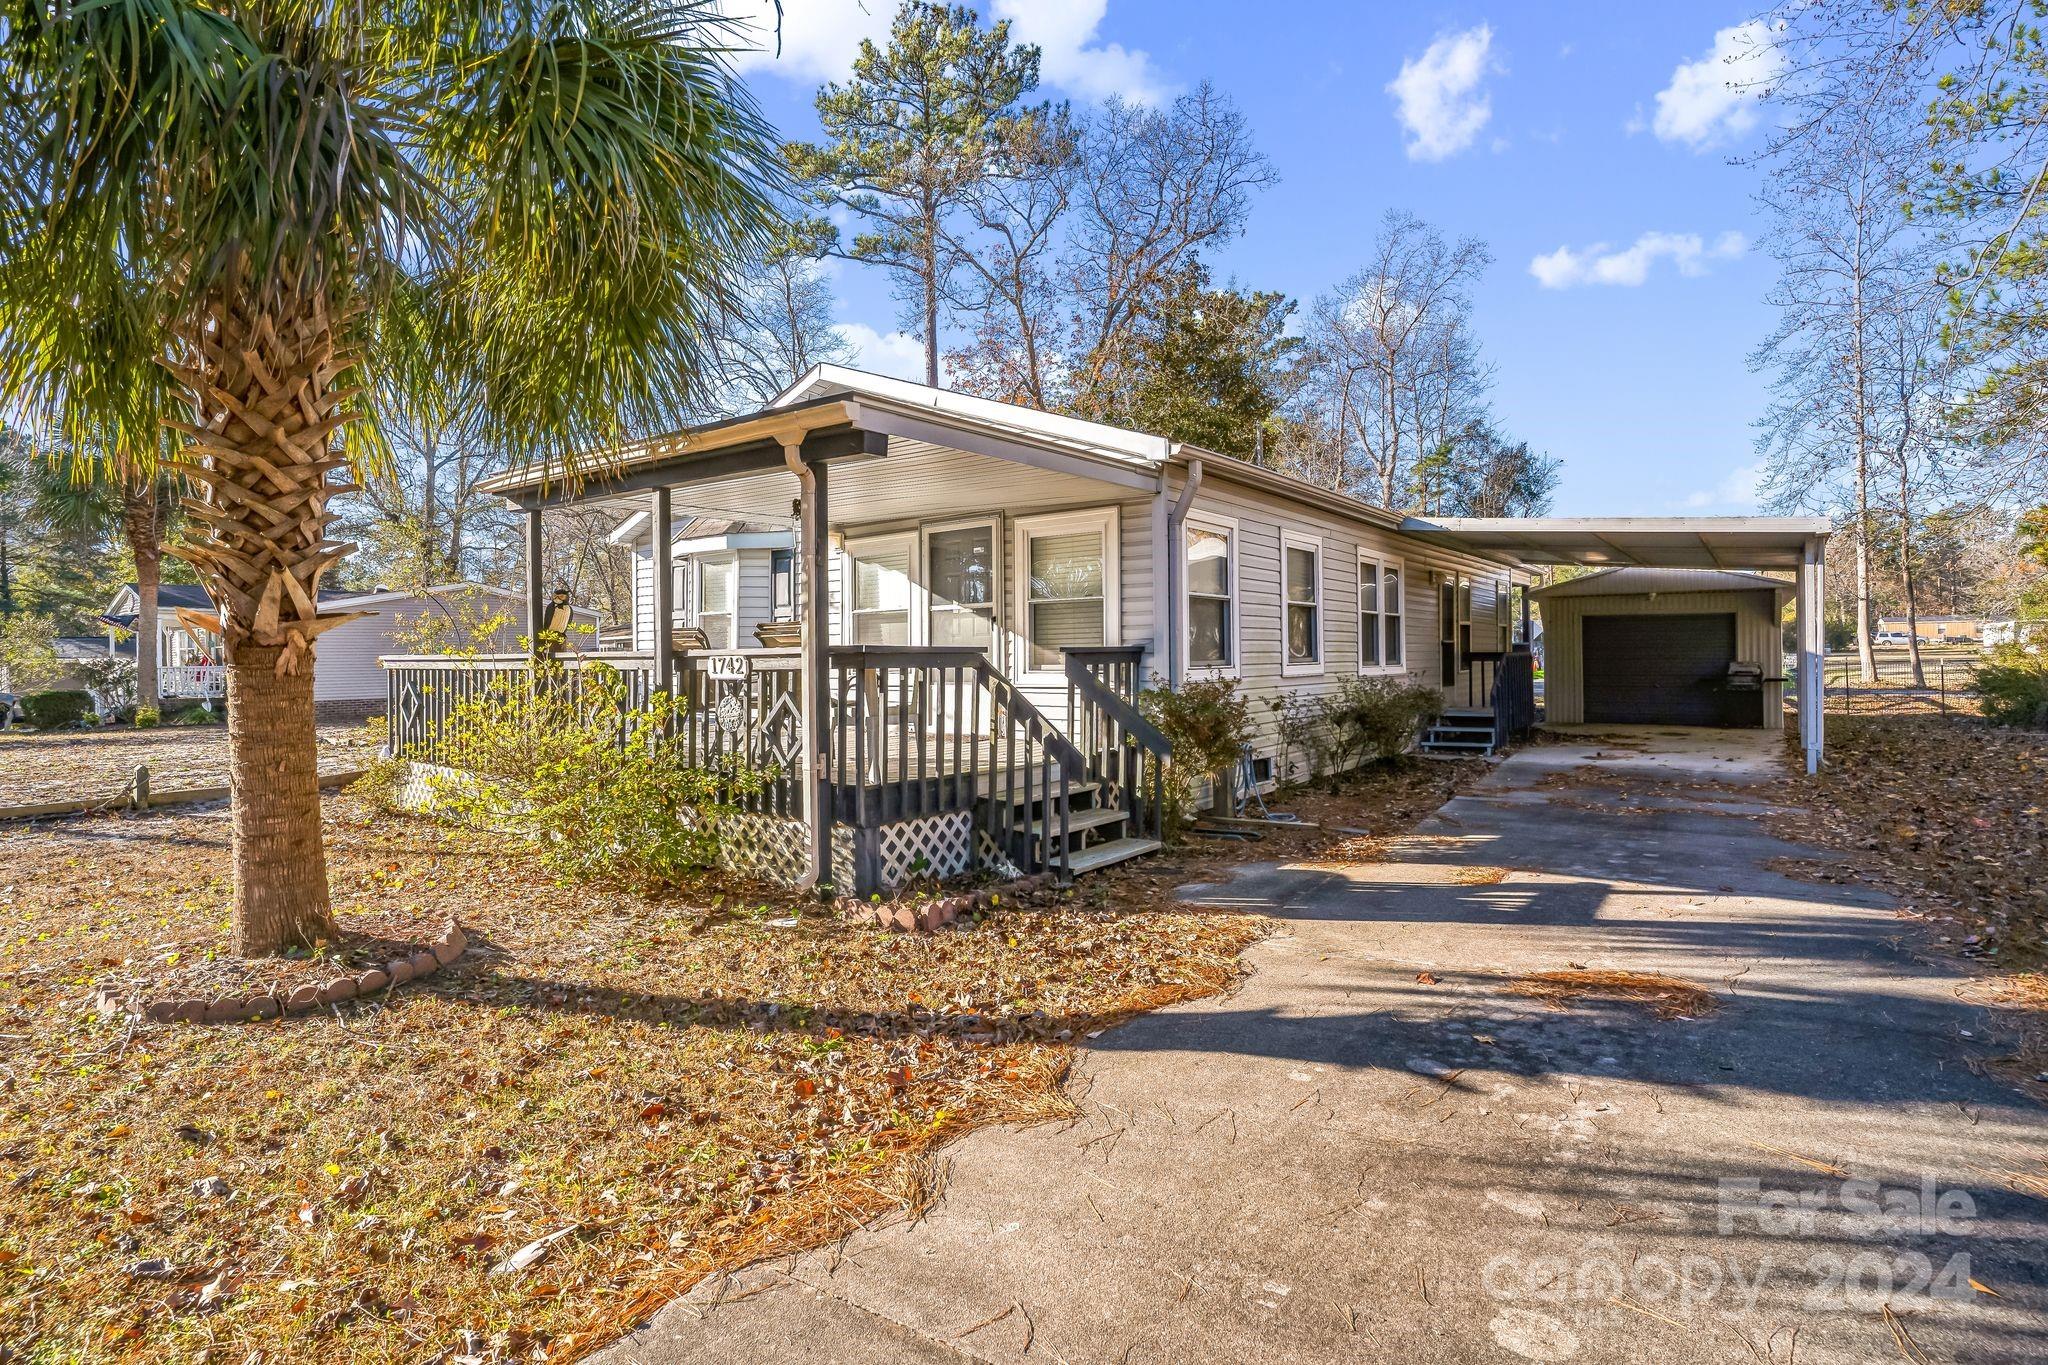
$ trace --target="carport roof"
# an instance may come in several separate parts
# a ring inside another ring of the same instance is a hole
[[[1529,592],[1533,600],[1543,601],[1555,598],[1589,596],[1619,596],[1719,592],[1766,591],[1788,598],[1796,590],[1792,581],[1745,572],[1693,569],[1662,569],[1635,567],[1621,567],[1599,571]]]
[[[1403,531],[1517,559],[1526,564],[1573,564],[1596,568],[1629,566],[1714,569],[1785,569],[1798,567],[1808,541],[1828,536],[1832,525],[1822,517],[1531,518],[1408,518],[1402,524]]]

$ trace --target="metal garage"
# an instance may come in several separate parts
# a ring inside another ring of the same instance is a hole
[[[1601,571],[1530,593],[1544,621],[1546,720],[1555,723],[1664,724],[1782,729],[1782,605],[1793,593],[1793,583],[1756,574],[1709,570],[1624,568]]]

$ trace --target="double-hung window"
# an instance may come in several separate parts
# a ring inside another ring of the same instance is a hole
[[[774,622],[792,622],[796,620],[796,606],[794,549],[775,549],[770,551],[770,620]]]
[[[848,611],[847,636],[852,644],[907,645],[911,643],[912,572],[915,544],[915,535],[893,535],[848,543],[846,551],[852,586]]]
[[[1402,594],[1404,590],[1401,562],[1374,555],[1362,555],[1358,562],[1359,584],[1358,592],[1359,612],[1360,665],[1361,672],[1377,668],[1399,669],[1404,663]]]
[[[724,651],[735,647],[736,623],[736,557],[728,556],[698,560],[696,574],[697,595],[695,604],[696,624],[704,632],[710,648]]]
[[[1283,673],[1320,673],[1323,659],[1323,632],[1320,570],[1321,564],[1321,542],[1318,538],[1282,533],[1282,564],[1285,655]]]
[[[1117,516],[1114,507],[1093,511],[1020,519],[1017,523],[1019,622],[1025,654],[1025,673],[1055,673],[1063,669],[1063,649],[1105,645],[1118,639],[1117,592]]]
[[[1235,525],[1225,521],[1189,519],[1184,528],[1185,566],[1186,667],[1192,672],[1228,673],[1236,668],[1237,654],[1235,594],[1236,586]]]

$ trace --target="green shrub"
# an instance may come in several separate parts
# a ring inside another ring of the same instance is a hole
[[[132,718],[132,725],[138,729],[155,728],[160,725],[162,717],[159,707],[143,705],[135,708]]]
[[[711,771],[686,763],[680,700],[657,691],[643,707],[630,706],[625,678],[609,666],[593,665],[573,676],[557,662],[545,661],[531,673],[499,677],[476,698],[458,704],[445,732],[439,761],[463,775],[433,783],[434,797],[449,814],[529,836],[549,868],[569,880],[607,883],[644,891],[666,889],[716,864],[721,823],[734,811],[733,798],[760,790],[770,775],[733,763]]]
[[[1206,777],[1226,782],[1253,733],[1248,701],[1237,695],[1234,678],[1185,682],[1178,691],[1160,687],[1145,690],[1138,699],[1141,712],[1167,737],[1173,749],[1165,770],[1166,822],[1170,831],[1177,831],[1192,809],[1195,790]]]
[[[204,701],[198,698],[182,697],[178,698],[162,698],[158,708],[161,720],[168,724],[212,724],[224,718],[224,708],[209,712]]]
[[[38,730],[51,730],[81,726],[94,711],[94,702],[90,693],[83,690],[50,690],[25,694],[19,700],[25,723]]]
[[[2048,655],[2030,654],[2018,645],[2006,645],[1990,651],[1977,670],[1972,686],[1985,718],[1999,725],[2048,729]]]
[[[1424,722],[1441,713],[1443,702],[1439,690],[1411,677],[1370,676],[1345,678],[1328,698],[1328,719],[1337,736],[1337,757],[1341,767],[1356,767],[1370,761],[1391,761],[1406,754]]]

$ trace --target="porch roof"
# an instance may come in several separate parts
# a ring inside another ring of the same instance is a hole
[[[1705,517],[1655,518],[1445,518],[1407,517],[1402,523],[1402,530],[1475,549],[1508,555],[1528,564],[1570,564],[1598,568],[1627,566],[1716,569],[1797,569],[1808,542],[1828,537],[1832,524],[1823,517]]]

